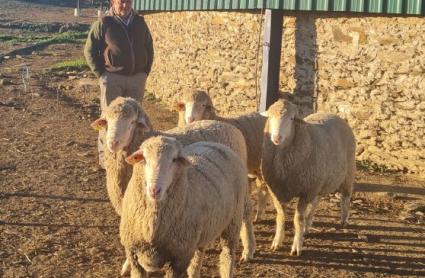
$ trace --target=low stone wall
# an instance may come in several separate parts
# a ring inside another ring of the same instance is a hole
[[[284,17],[280,81],[281,90],[293,93],[305,116],[316,109],[336,113],[347,120],[354,129],[358,142],[358,159],[371,161],[395,169],[404,170],[421,174],[425,168],[425,34],[425,18],[413,17],[404,18],[392,17],[335,17],[329,14],[289,14]],[[193,12],[161,13],[145,16],[155,41],[155,60],[153,70],[148,82],[148,89],[170,105],[185,87],[191,86],[208,90],[221,114],[234,114],[256,110],[258,97],[256,87],[261,69],[262,44],[261,23],[262,15],[249,13]]]

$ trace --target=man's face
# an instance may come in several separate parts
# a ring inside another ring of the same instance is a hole
[[[125,17],[129,15],[131,11],[132,1],[133,0],[112,0],[112,6],[114,11],[116,15],[123,17]]]

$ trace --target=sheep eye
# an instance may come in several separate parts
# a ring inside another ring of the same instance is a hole
[[[178,161],[178,160],[177,156],[175,159],[174,157],[172,161],[174,162],[174,163]]]

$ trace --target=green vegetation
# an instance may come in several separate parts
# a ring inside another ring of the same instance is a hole
[[[46,45],[64,43],[79,43],[84,42],[87,36],[87,32],[65,32],[61,33],[56,33],[51,36],[24,36],[4,35],[0,34],[0,42],[3,42],[11,44],[20,43],[33,43],[35,44]]]
[[[88,70],[89,68],[84,58],[79,58],[79,59],[61,62],[54,65],[49,69],[52,71],[81,71]]]
[[[370,172],[381,173],[389,172],[389,170],[387,166],[373,162],[369,160],[364,160],[360,161],[357,161],[357,169]]]
[[[36,37],[32,36],[26,37],[21,36],[5,35],[0,35],[0,42],[6,42],[11,44],[18,43],[27,43],[34,42],[38,40],[45,40],[49,38],[47,37]]]
[[[154,93],[150,92],[145,92],[144,97],[144,99],[151,101],[159,101],[156,97]]]

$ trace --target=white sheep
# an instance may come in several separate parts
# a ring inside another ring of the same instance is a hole
[[[257,207],[255,221],[259,221],[265,209],[267,197],[267,189],[262,180],[260,172],[260,165],[263,134],[266,119],[258,113],[250,113],[236,117],[227,118],[216,115],[212,101],[209,95],[205,92],[201,90],[195,90],[189,89],[184,92],[180,100],[175,104],[174,109],[178,111],[178,126],[183,127],[193,122],[204,120],[215,120],[228,123],[238,128],[242,133],[245,139],[247,147],[248,171],[251,177],[256,177],[257,193]]]
[[[348,222],[350,200],[352,192],[355,170],[355,140],[352,130],[345,121],[335,115],[323,113],[312,114],[304,119],[298,118],[298,110],[296,106],[287,100],[279,100],[272,105],[263,115],[268,118],[265,129],[263,144],[262,161],[261,168],[264,179],[271,190],[276,206],[281,205],[278,211],[276,233],[272,244],[276,249],[281,245],[284,235],[285,208],[291,199],[298,197],[299,199],[294,219],[295,233],[291,254],[301,255],[304,234],[312,224],[313,215],[321,196],[339,190],[341,194],[341,222],[344,226]]]
[[[173,137],[158,136],[146,140],[137,151],[127,159],[129,163],[134,164],[133,174],[124,196],[120,229],[121,242],[125,248],[127,257],[131,265],[131,277],[145,277],[149,272],[156,271],[168,265],[167,277],[182,277],[187,273],[191,277],[200,277],[200,273],[204,251],[216,238],[220,237],[222,248],[220,256],[220,277],[232,277],[238,238],[246,202],[249,198],[247,191],[248,187],[246,163],[231,149],[221,144],[206,142],[199,142],[185,147]]]
[[[132,173],[132,167],[125,162],[125,158],[139,148],[141,143],[153,129],[149,118],[136,100],[129,98],[119,97],[112,101],[105,111],[104,117],[94,121],[91,125],[95,130],[107,130],[104,133],[104,150],[106,177],[107,192],[113,206],[118,215],[121,215],[121,204],[124,193]]]
[[[98,130],[102,129],[106,129],[105,137],[105,165],[107,180],[107,189],[110,200],[118,215],[121,215],[122,198],[126,189],[132,173],[132,166],[125,162],[125,158],[130,154],[137,150],[141,143],[152,136],[163,135],[177,138],[184,146],[201,141],[208,141],[220,143],[229,147],[239,155],[243,161],[246,161],[246,147],[244,138],[240,131],[231,125],[215,121],[202,121],[187,127],[179,128],[175,128],[164,132],[158,131],[154,131],[149,119],[138,102],[131,98],[117,97],[107,108],[105,112],[105,117],[98,119],[92,123],[92,127]],[[242,238],[244,249],[243,256],[243,260],[247,261],[253,258],[256,246],[253,228],[251,220],[251,209],[245,209],[243,232]],[[123,267],[122,273],[125,273],[128,266],[128,262],[126,262]],[[246,205],[250,208],[251,205],[249,201]]]

